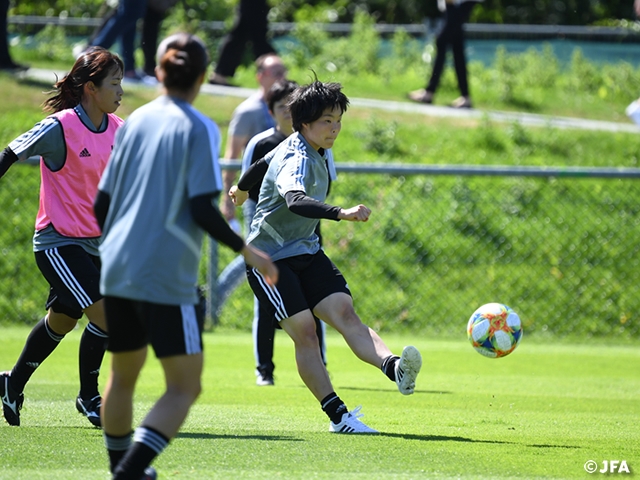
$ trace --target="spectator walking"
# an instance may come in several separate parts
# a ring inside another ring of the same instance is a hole
[[[204,42],[192,35],[181,33],[165,38],[158,47],[158,79],[165,89],[160,97],[133,112],[118,135],[111,158],[100,183],[95,203],[95,214],[104,232],[100,252],[103,263],[100,288],[105,296],[106,319],[111,334],[108,347],[113,357],[102,410],[105,442],[114,479],[155,478],[155,471],[149,465],[176,434],[201,390],[202,354],[202,324],[197,321],[195,306],[198,301],[195,288],[204,231],[243,255],[247,263],[258,269],[268,283],[275,283],[279,274],[267,255],[248,245],[231,230],[213,204],[222,187],[218,158],[220,135],[216,125],[192,106],[203,82],[209,61]],[[150,343],[163,368],[166,389],[136,430],[132,440],[133,399],[136,383],[147,356]]]
[[[9,48],[8,31],[8,12],[10,4],[10,0],[0,0],[0,70],[5,71],[20,71],[28,69],[28,67],[14,62],[10,54]]]
[[[155,78],[156,54],[158,44],[158,40],[162,23],[167,16],[170,10],[177,4],[179,0],[148,0],[146,12],[143,19],[141,39],[141,48],[143,53],[144,61],[143,71],[145,75]]]
[[[436,55],[431,76],[426,88],[413,91],[409,93],[409,99],[415,102],[429,104],[433,103],[434,96],[439,84],[445,63],[447,50],[450,44],[452,50],[456,75],[461,96],[454,100],[451,106],[455,108],[472,108],[472,103],[470,99],[467,72],[463,26],[469,19],[472,10],[475,5],[484,0],[438,0],[438,6],[444,13],[444,20],[436,39]]]
[[[117,9],[113,15],[109,17],[89,43],[90,46],[100,46],[109,49],[119,39],[120,41],[124,66],[124,79],[132,81],[141,81],[143,77],[136,72],[134,55],[135,49],[135,42],[137,30],[137,22],[145,16],[148,0],[119,0]]]
[[[268,27],[268,21],[267,17],[269,10],[266,0],[240,0],[234,26],[221,43],[219,51],[219,57],[213,73],[209,79],[210,84],[231,86],[229,79],[235,75],[237,67],[241,64],[246,47],[249,42],[252,46],[253,58],[256,59],[268,53],[275,53],[275,50],[267,39]]]
[[[33,328],[12,371],[0,374],[0,392],[5,420],[11,425],[19,426],[25,386],[35,371],[49,356],[68,332],[72,330],[84,313],[90,320],[81,337],[79,356],[80,390],[75,407],[95,426],[101,426],[100,411],[101,399],[98,389],[98,376],[104,355],[107,331],[102,298],[99,291],[100,261],[99,254],[100,232],[92,207],[99,180],[113,147],[115,132],[124,122],[114,114],[120,105],[123,93],[121,86],[123,63],[117,56],[100,47],[91,47],[80,55],[69,73],[56,83],[54,93],[45,103],[45,109],[54,113],[13,141],[0,155],[0,178],[14,162],[36,155],[41,156],[40,167],[41,177],[40,200],[33,240],[36,263],[50,287],[46,316]]]

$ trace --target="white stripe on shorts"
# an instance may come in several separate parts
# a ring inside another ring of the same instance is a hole
[[[82,310],[90,306],[94,303],[88,294],[84,290],[62,257],[59,253],[57,248],[45,250],[45,253],[50,263],[55,271],[59,276],[64,284],[71,292]]]
[[[279,292],[276,288],[268,284],[263,276],[256,268],[251,268],[258,281],[263,290],[267,296],[270,302],[276,310],[275,318],[279,322],[284,319],[289,317],[286,311],[285,305]]]
[[[201,352],[199,327],[196,317],[194,305],[181,305],[180,307],[181,311],[183,332],[185,341],[185,350],[187,355],[197,354]]]

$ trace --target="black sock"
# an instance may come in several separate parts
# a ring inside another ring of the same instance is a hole
[[[113,480],[121,480],[142,478],[145,470],[157,455],[159,455],[169,442],[165,436],[153,429],[148,427],[138,427],[134,434],[134,442],[116,467],[113,473]]]
[[[334,391],[328,395],[320,402],[322,409],[327,415],[334,424],[341,423],[343,414],[348,411],[346,406],[343,402],[337,395]]]
[[[395,366],[400,357],[395,355],[391,355],[385,358],[381,366],[382,371],[390,380],[395,382],[396,380],[395,370]]]
[[[89,400],[99,395],[98,386],[98,378],[102,361],[104,357],[108,336],[109,335],[94,324],[90,322],[85,329],[80,340],[79,357],[80,395],[84,400]]]
[[[124,436],[113,436],[104,432],[103,435],[110,462],[110,472],[113,472],[115,468],[124,456],[131,444],[131,437],[132,432]]]
[[[17,392],[23,392],[25,386],[31,376],[40,365],[55,349],[64,337],[52,331],[48,325],[47,317],[45,317],[34,327],[28,337],[21,354],[11,372],[10,379],[11,387]]]

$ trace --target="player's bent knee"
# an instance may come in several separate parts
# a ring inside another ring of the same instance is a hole
[[[70,317],[66,315],[51,312],[48,317],[47,322],[48,326],[57,334],[61,335],[65,335],[73,330],[77,324],[78,320]]]

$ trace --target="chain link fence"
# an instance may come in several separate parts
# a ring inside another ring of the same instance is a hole
[[[368,223],[322,221],[324,248],[348,280],[356,308],[363,321],[378,330],[452,336],[463,335],[469,315],[480,305],[491,302],[507,303],[521,315],[526,335],[574,338],[602,337],[640,339],[640,296],[636,293],[640,280],[640,169],[626,169],[446,167],[339,165],[339,178],[332,186],[329,202],[346,207],[362,203],[373,209]],[[3,179],[0,200],[5,212],[0,218],[0,274],[3,287],[0,308],[2,321],[32,323],[42,316],[47,287],[32,259],[31,239],[38,198],[38,168],[17,165],[12,171],[12,179]],[[220,308],[212,323],[250,330],[253,304],[251,291],[245,281]],[[225,248],[206,248],[200,273],[203,285],[234,258],[234,253]],[[205,284],[210,305],[217,302]]]

